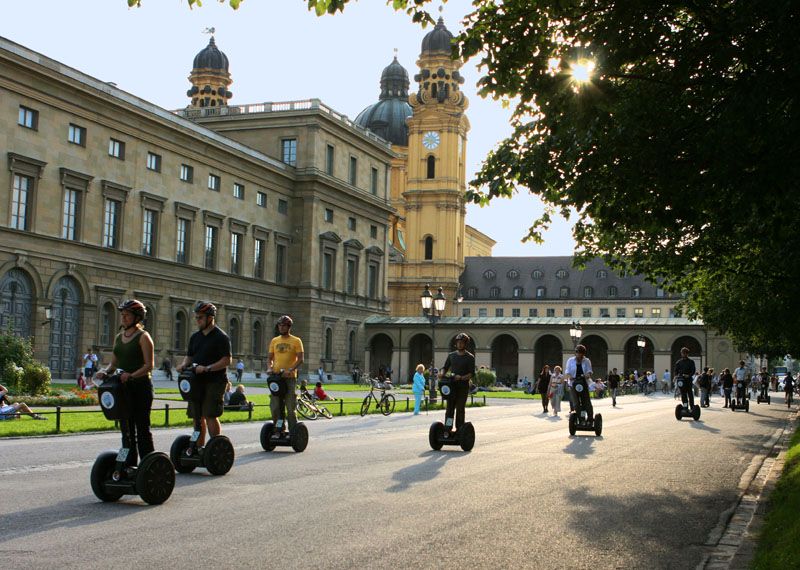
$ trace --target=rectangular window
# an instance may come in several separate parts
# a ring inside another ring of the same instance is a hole
[[[327,222],[332,223],[333,221],[333,210],[328,208],[327,207],[324,211],[324,221]]]
[[[592,317],[592,309],[590,308],[583,308],[582,311],[582,317],[588,318]]]
[[[325,170],[326,174],[333,176],[334,172],[334,147],[331,145],[327,145],[326,150],[326,157]]]
[[[599,316],[602,318],[606,318],[610,317],[610,313],[608,308],[600,308],[599,311]]]
[[[368,294],[370,298],[377,298],[378,294],[378,268],[377,264],[370,263],[368,267]]]
[[[188,246],[190,234],[190,221],[182,218],[177,219],[177,228],[176,261],[184,264],[188,263]]]
[[[245,194],[245,185],[238,183],[234,183],[233,188],[233,195],[235,199],[244,200]]]
[[[356,218],[352,217],[348,217],[348,229],[352,231],[355,231],[357,226]]]
[[[285,283],[286,279],[286,246],[282,244],[276,244],[276,255],[275,259],[276,263],[276,268],[275,279],[276,283]]]
[[[555,309],[553,308],[550,308],[546,309],[546,316],[549,317],[554,317],[555,315]]]
[[[216,269],[216,260],[218,244],[218,228],[211,226],[206,226],[205,231],[205,242],[204,246],[205,260],[204,265],[206,269]]]
[[[470,308],[462,308],[462,317],[470,317],[471,315],[470,316],[471,311]]]
[[[68,142],[82,146],[86,146],[86,129],[77,125],[70,123],[68,129]]]
[[[661,308],[652,308],[651,311],[651,317],[654,318],[660,318],[661,316]]]
[[[264,279],[264,258],[266,242],[262,239],[254,239],[254,277],[258,279]]]
[[[371,225],[370,228],[370,237],[374,239],[376,239],[378,234],[377,230],[377,226],[373,225]]]
[[[220,191],[221,185],[221,180],[219,176],[213,174],[209,174],[208,179],[208,189],[215,191]]]
[[[193,183],[193,167],[189,165],[182,164],[180,168],[180,180],[189,183]]]
[[[571,318],[573,315],[573,309],[571,308],[565,308],[563,311],[563,316],[569,318]]]
[[[487,308],[479,308],[478,311],[478,316],[481,317],[487,317],[488,313]]]
[[[155,253],[157,219],[157,212],[149,209],[145,209],[143,219],[142,242],[142,255],[154,257]]]
[[[11,220],[10,224],[12,229],[29,230],[29,205],[33,187],[33,179],[27,176],[15,174],[13,180],[12,206],[11,209]]]
[[[18,125],[34,130],[38,130],[38,111],[24,106],[20,105],[19,110]]]
[[[371,168],[371,173],[370,190],[372,194],[377,195],[378,191],[378,168]]]
[[[103,247],[115,249],[119,249],[119,230],[121,207],[121,202],[110,199],[106,199],[105,203],[104,214]]]
[[[348,180],[350,184],[355,186],[357,181],[357,158],[352,156],[350,158],[349,173]]]
[[[64,195],[62,226],[62,239],[73,240],[78,240],[78,217],[80,205],[80,194],[77,190],[66,189]]]
[[[283,199],[279,199],[278,202],[278,213],[280,214],[287,215],[288,213],[288,201]]]
[[[231,246],[230,253],[231,273],[239,275],[241,271],[241,235],[236,233],[231,233]]]
[[[626,316],[626,309],[624,308],[617,308],[616,311],[616,317],[619,318],[625,318]]]
[[[149,170],[157,172],[161,172],[161,156],[151,152],[147,152],[146,167]]]
[[[333,288],[333,254],[327,252],[323,254],[322,279],[322,287],[329,290]]]
[[[267,197],[266,193],[258,191],[256,196],[256,200],[257,206],[262,207],[266,207],[267,203]]]
[[[644,314],[643,308],[634,308],[634,317],[637,318],[643,318],[643,312]]]
[[[125,143],[121,141],[111,138],[109,141],[109,156],[122,160],[126,159],[125,158]]]
[[[292,138],[293,139],[283,139],[281,142],[281,149],[282,161],[287,164],[294,166],[296,166],[297,150],[297,140]]]
[[[665,292],[663,288],[657,288],[656,291],[656,297],[661,298],[665,297]]]
[[[496,308],[495,311],[495,317],[503,317],[504,315],[504,309],[502,308]]]
[[[538,309],[536,308],[529,308],[529,317],[538,317]]]
[[[353,258],[347,259],[346,292],[349,294],[356,294],[357,272],[357,260]]]

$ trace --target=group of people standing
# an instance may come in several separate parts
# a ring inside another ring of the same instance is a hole
[[[594,383],[590,387],[590,379],[593,372],[591,362],[586,356],[586,347],[580,343],[575,350],[575,355],[569,358],[564,369],[558,364],[551,369],[549,365],[544,365],[538,377],[536,384],[536,390],[540,395],[544,414],[548,414],[550,406],[552,406],[553,415],[557,417],[561,412],[561,402],[566,394],[569,403],[570,411],[574,410],[576,403],[576,397],[582,398],[582,409],[588,409],[590,419],[592,407],[589,394],[591,389],[598,390],[598,384]],[[586,382],[586,389],[579,392],[574,391],[573,388],[576,382]],[[600,390],[605,390],[606,386],[602,382]]]

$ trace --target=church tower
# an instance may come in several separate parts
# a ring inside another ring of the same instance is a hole
[[[434,291],[441,286],[450,300],[457,294],[459,278],[464,268],[465,222],[465,163],[466,139],[470,126],[465,113],[469,103],[459,87],[465,82],[459,71],[462,62],[451,58],[452,35],[440,17],[434,29],[424,37],[418,62],[419,72],[414,78],[418,85],[418,91],[408,96],[413,115],[407,119],[408,133],[406,185],[403,194],[405,241],[406,247],[402,261],[390,264],[389,289],[393,316],[417,316],[421,314],[420,297],[427,282]],[[449,302],[447,315],[455,315],[456,303]]]
[[[187,92],[187,96],[191,98],[190,108],[198,108],[227,106],[229,100],[233,94],[228,89],[232,82],[231,76],[228,69],[229,65],[227,56],[217,48],[213,34],[208,45],[195,56],[192,70],[189,77],[192,87]]]

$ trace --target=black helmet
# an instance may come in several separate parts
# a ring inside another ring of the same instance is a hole
[[[279,325],[286,324],[291,328],[293,324],[293,321],[291,317],[287,315],[283,315],[278,319],[276,324]]]
[[[471,339],[470,338],[467,334],[462,332],[463,333],[459,333],[455,338],[455,341],[459,341],[461,340],[468,344],[469,343]]]
[[[203,301],[198,301],[194,308],[194,313],[204,314],[208,316],[215,317],[217,312],[216,306],[209,302]]]
[[[142,302],[135,299],[129,299],[124,301],[117,307],[119,311],[128,311],[138,318],[139,321],[143,321],[146,317],[147,310],[145,306]]]

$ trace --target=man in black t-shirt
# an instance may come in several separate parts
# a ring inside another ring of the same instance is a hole
[[[200,428],[200,435],[197,442],[198,446],[204,446],[206,426],[211,437],[221,435],[221,425],[218,418],[223,414],[223,398],[227,381],[226,371],[231,361],[231,343],[227,334],[216,326],[215,320],[217,308],[209,302],[199,301],[195,306],[194,310],[198,331],[191,336],[187,354],[177,369],[179,373],[192,364],[197,364],[195,371],[202,388],[197,400],[190,401],[187,410],[188,417],[194,418],[201,417]]]
[[[455,337],[456,351],[450,353],[439,374],[440,379],[448,372],[452,374],[450,386],[451,391],[447,401],[445,428],[449,430],[452,426],[452,421],[455,414],[455,424],[456,432],[465,422],[465,407],[468,394],[470,381],[475,371],[475,356],[465,350],[469,340],[468,334],[460,333]]]
[[[688,406],[690,410],[694,407],[694,394],[692,384],[692,379],[696,371],[696,366],[693,360],[688,357],[690,350],[686,347],[681,348],[681,358],[676,362],[674,367],[676,382],[680,389],[682,402],[686,406],[688,398]]]
[[[616,407],[616,399],[618,391],[620,379],[620,376],[617,371],[617,368],[613,368],[611,372],[607,377],[607,382],[608,386],[612,399],[612,407]]]

